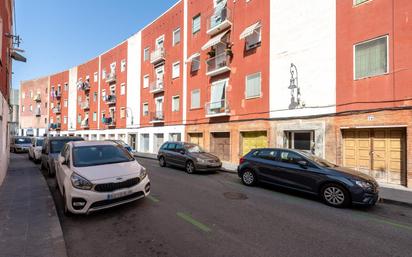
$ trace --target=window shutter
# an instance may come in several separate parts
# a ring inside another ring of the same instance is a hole
[[[246,81],[246,98],[260,96],[261,92],[261,74],[259,73],[255,73],[257,74],[254,74],[247,76]]]

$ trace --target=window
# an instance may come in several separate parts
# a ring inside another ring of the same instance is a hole
[[[177,29],[173,31],[173,46],[178,45],[176,44],[180,43],[180,28],[177,28]]]
[[[143,116],[148,116],[149,112],[148,105],[148,103],[144,103],[143,106]]]
[[[54,119],[52,118],[50,118],[50,123],[54,123]]]
[[[30,98],[34,97],[33,96],[33,92],[34,91],[30,90]]]
[[[180,106],[180,97],[178,96],[173,96],[172,99],[172,112],[178,112],[180,107],[179,104]]]
[[[98,76],[98,72],[95,72],[94,75],[94,82],[97,82]]]
[[[44,118],[44,123],[47,124],[47,118]]]
[[[355,68],[354,66],[355,78],[356,79],[375,76],[387,73],[388,71],[388,38],[389,37],[385,36],[380,38],[375,39],[355,45],[354,54]]]
[[[368,1],[370,0],[354,0],[354,5],[358,5]]]
[[[102,71],[102,79],[106,79],[106,71],[104,68]]]
[[[120,93],[121,95],[125,95],[126,87],[126,85],[125,84],[121,84],[121,86],[120,90],[121,88]]]
[[[172,79],[178,78],[180,74],[180,62],[176,62],[172,64]]]
[[[114,62],[110,64],[110,72],[113,73],[115,72],[116,64],[116,62]]]
[[[26,111],[25,110],[25,106],[23,104],[22,106],[22,112]]]
[[[194,72],[199,70],[200,68],[200,56],[196,56],[198,57],[194,57],[191,62],[191,72]]]
[[[26,99],[25,98],[26,93],[24,91],[22,94],[22,99]],[[0,39],[0,41],[1,41],[1,40]]]
[[[250,35],[246,37],[245,42],[246,40],[246,50],[251,50],[249,49],[255,48],[259,46],[260,46],[261,42],[261,28],[259,27],[260,28],[256,28],[254,32]]]
[[[285,147],[292,149],[305,150],[313,152],[314,150],[314,131],[286,131],[285,134]]]
[[[54,105],[53,101],[50,105],[51,109],[55,108],[54,107]]]
[[[44,105],[45,108],[49,107],[46,105],[49,103],[45,102]]]
[[[192,34],[194,34],[200,31],[201,25],[201,15],[199,14],[194,17],[193,16],[192,23]]]
[[[68,101],[66,100],[64,100],[64,107],[67,107],[68,105]]]
[[[48,91],[48,88],[45,88],[45,92],[47,95]]]
[[[95,112],[93,112],[93,120],[94,122],[97,121],[97,113]]]
[[[67,125],[67,117],[65,116],[63,120],[65,125],[66,123]]]
[[[261,72],[246,76],[246,99],[250,98],[259,97],[261,96]]]
[[[123,106],[120,110],[120,118],[125,118],[126,116],[126,111],[124,107]]]
[[[124,58],[121,62],[121,64],[120,71],[123,72],[126,70],[126,61]]]
[[[116,87],[116,85],[114,85],[110,86],[109,90],[110,88],[110,93],[111,95],[115,95]]]
[[[294,164],[298,164],[298,162],[304,160],[302,157],[295,153],[287,151],[281,151],[280,154],[280,161],[285,163]]]
[[[150,48],[148,47],[144,49],[144,61],[145,61],[149,60],[150,54]]]
[[[96,102],[97,100],[98,95],[97,92],[94,92],[93,95],[93,101]]]
[[[30,111],[34,110],[33,109],[31,104],[30,107]]]
[[[80,114],[79,113],[78,118],[77,120],[79,124],[81,124],[82,118]]]
[[[270,149],[266,149],[258,151],[252,154],[258,158],[269,160],[275,160],[277,155],[277,151]]]
[[[214,82],[211,87],[211,98],[208,112],[212,112],[212,113],[216,112],[220,112],[222,108],[226,107],[226,100],[225,102],[226,96],[226,90],[227,80],[223,80],[215,82]]]
[[[66,82],[64,85],[64,91],[67,91],[68,89],[68,84]]]
[[[143,79],[143,88],[148,88],[149,86],[149,75],[145,75]]]
[[[200,107],[200,90],[198,89],[191,91],[191,109],[201,108]]]

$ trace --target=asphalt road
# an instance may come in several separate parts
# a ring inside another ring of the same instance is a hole
[[[387,204],[379,204],[373,208],[338,209],[326,206],[313,197],[272,187],[247,187],[242,185],[236,174],[220,173],[189,175],[182,170],[171,168],[160,168],[155,160],[138,159],[148,170],[152,186],[151,196],[136,202],[85,216],[67,217],[63,215],[61,198],[56,189],[54,179],[47,179],[56,203],[63,230],[69,257],[139,256],[143,257],[156,256],[210,257],[215,256],[257,257],[262,256],[354,256],[412,256],[412,208]]]

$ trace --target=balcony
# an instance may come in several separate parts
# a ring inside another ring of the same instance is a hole
[[[61,128],[61,123],[59,122],[57,123],[51,123],[49,128],[51,129],[49,130],[60,130]]]
[[[90,108],[90,106],[89,101],[84,101],[86,102],[82,102],[81,105],[81,109],[84,110],[89,110]]]
[[[57,98],[55,99],[60,99],[61,97],[61,91],[60,90],[56,90],[54,93],[54,96]]]
[[[108,95],[104,97],[103,96],[103,100],[107,103],[105,104],[111,105],[116,104],[116,96],[113,94],[109,94],[111,95]]]
[[[206,113],[206,117],[213,118],[211,117],[229,116],[230,114],[230,109],[228,103],[228,102],[226,99],[222,99],[222,100],[215,102],[210,102],[205,105]]]
[[[84,119],[81,123],[81,128],[86,129],[90,128],[89,127],[89,125],[88,118]]]
[[[34,101],[37,102],[41,102],[41,95],[40,94],[36,94],[33,98]]]
[[[36,117],[40,117],[41,115],[41,109],[40,108],[36,108],[34,112]]]
[[[91,87],[89,82],[87,81],[83,82],[80,82],[79,84],[79,88],[84,91],[86,92],[90,91],[90,89]]]
[[[52,110],[54,114],[60,114],[61,112],[61,108],[59,107],[54,107]]]
[[[155,81],[153,81],[150,85],[150,93],[156,94],[157,93],[163,92],[164,90],[164,85],[163,78],[159,79]]]
[[[153,123],[163,123],[164,121],[164,112],[162,111],[155,111],[157,112],[152,112],[150,116],[150,122]]]
[[[225,7],[216,7],[214,11],[207,19],[207,29],[206,33],[209,35],[214,35],[232,26],[231,15],[231,11],[229,8]]]
[[[150,60],[151,64],[156,64],[160,62],[165,60],[165,51],[163,47],[160,47],[156,49],[150,54]]]
[[[110,128],[111,127],[115,127],[116,125],[115,119],[111,117],[103,117],[102,119],[102,123],[106,126]]]
[[[106,75],[106,83],[111,83],[116,82],[116,73],[114,72],[110,72],[110,73]]]
[[[228,52],[223,52],[211,58],[206,61],[207,66],[206,75],[209,76],[214,76],[227,72],[231,70],[229,66],[231,56]]]

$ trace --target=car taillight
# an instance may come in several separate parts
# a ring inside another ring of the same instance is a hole
[[[241,159],[240,157],[239,164],[241,164],[245,162],[245,161],[244,157],[242,157]]]

